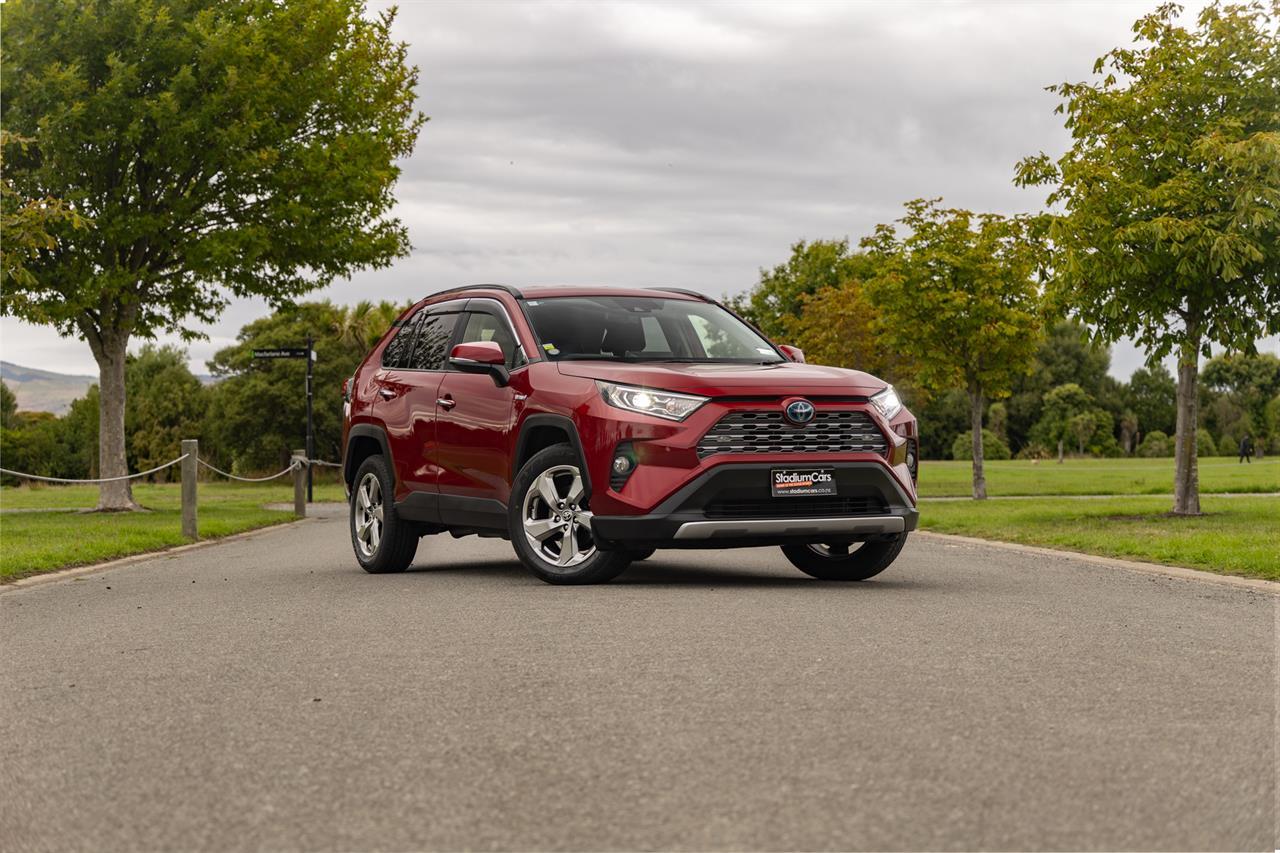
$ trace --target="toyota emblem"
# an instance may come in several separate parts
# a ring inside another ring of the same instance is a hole
[[[815,407],[809,400],[799,399],[787,403],[784,408],[784,417],[794,424],[801,425],[812,421],[815,415]]]

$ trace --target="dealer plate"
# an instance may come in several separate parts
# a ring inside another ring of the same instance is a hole
[[[773,497],[812,496],[832,496],[837,494],[834,469],[812,468],[787,468],[771,470],[771,488]]]

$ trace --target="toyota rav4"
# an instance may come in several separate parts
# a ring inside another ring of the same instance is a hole
[[[399,572],[409,567],[424,534],[507,537],[522,563],[544,581],[561,584],[605,582],[657,549],[775,546],[801,571],[825,580],[864,580],[882,571],[895,559],[916,524],[917,424],[889,384],[859,371],[805,364],[800,350],[775,344],[729,309],[695,292],[664,289],[475,286],[437,293],[407,309],[344,385],[343,473],[350,497],[350,533],[357,561],[367,572]]]

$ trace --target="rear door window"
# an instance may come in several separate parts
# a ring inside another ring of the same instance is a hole
[[[423,317],[423,312],[419,312],[404,323],[384,349],[382,356],[382,366],[391,369],[403,368],[407,365],[408,359],[413,346],[414,336],[418,322]]]
[[[411,369],[422,370],[444,370],[447,355],[446,351],[459,315],[455,312],[440,312],[426,311],[418,326],[408,365]]]

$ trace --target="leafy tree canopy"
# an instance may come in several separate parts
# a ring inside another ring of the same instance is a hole
[[[848,239],[800,241],[792,245],[789,259],[770,270],[760,269],[760,283],[744,296],[729,302],[733,308],[757,325],[770,337],[781,342],[793,342],[784,339],[795,331],[789,324],[802,317],[805,310],[805,299],[822,291],[840,291],[851,282],[864,281],[875,275],[875,263],[864,253],[851,251]]]
[[[1051,233],[1056,252],[1053,293],[1109,338],[1133,337],[1156,358],[1189,344],[1193,353],[1212,342],[1233,349],[1248,349],[1259,336],[1280,331],[1280,105],[1280,16],[1258,3],[1207,6],[1192,30],[1175,23],[1180,7],[1169,2],[1134,24],[1138,47],[1113,49],[1094,64],[1095,81],[1058,84],[1048,89],[1064,98],[1059,108],[1075,143],[1056,161],[1043,153],[1022,161],[1017,172],[1020,184],[1053,184],[1048,202],[1064,211],[1052,220]]]
[[[942,208],[937,199],[908,201],[906,214],[896,225],[881,225],[862,244],[880,272],[868,282],[871,298],[879,310],[875,331],[882,345],[911,360],[915,379],[927,393],[963,388],[970,397],[975,499],[985,497],[981,442],[985,399],[1007,396],[1016,378],[1029,370],[1042,336],[1043,321],[1035,278],[1040,257],[1027,220]],[[908,233],[900,237],[897,225]]]
[[[391,39],[392,13],[367,14],[364,0],[104,0],[12,0],[5,4],[0,63],[0,122],[15,133],[39,139],[40,146],[12,152],[4,166],[18,199],[57,198],[94,225],[79,230],[62,221],[47,224],[52,238],[26,259],[29,276],[15,276],[0,296],[0,311],[86,338],[100,369],[100,463],[105,477],[125,473],[125,356],[130,338],[169,330],[190,338],[190,323],[212,321],[233,296],[261,296],[277,306],[361,268],[383,266],[409,250],[405,228],[391,213],[398,160],[410,154],[424,118],[414,109],[417,70],[406,62],[407,47]],[[99,506],[108,509],[133,507],[128,484],[103,484]]]

